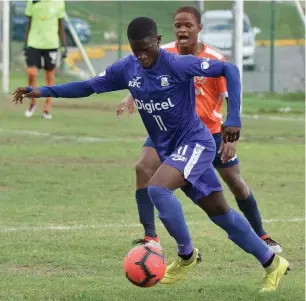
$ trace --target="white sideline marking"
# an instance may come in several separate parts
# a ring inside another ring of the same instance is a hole
[[[140,224],[128,223],[121,223],[115,224],[111,224],[91,225],[83,225],[63,226],[59,225],[53,226],[20,226],[12,227],[4,226],[0,227],[0,233],[15,232],[19,232],[26,231],[24,232],[43,231],[71,231],[76,230],[95,229],[120,228],[136,228],[141,226]],[[294,217],[296,218],[282,219],[263,219],[263,223],[292,223],[305,222],[305,217]],[[189,226],[205,224],[210,223],[207,219],[202,221],[196,221],[188,223]]]
[[[288,121],[301,122],[305,122],[305,119],[303,118],[299,118],[283,116],[274,116],[256,115],[242,115],[242,118],[249,119],[253,119],[255,120],[262,119],[274,121]]]
[[[133,138],[135,139],[129,138],[119,137],[105,138],[88,136],[84,136],[54,135],[51,133],[41,132],[28,130],[10,129],[0,128],[0,132],[6,132],[12,134],[25,136],[29,136],[46,137],[56,140],[71,140],[82,143],[110,142],[134,142],[139,140],[144,141],[145,137],[141,138]],[[253,120],[263,119],[275,121],[285,121],[302,122],[306,121],[302,118],[286,117],[276,116],[254,115],[242,115],[243,118],[248,119],[255,119]],[[276,137],[277,139],[281,139],[285,140],[287,137]],[[243,137],[241,137],[241,140],[246,139]]]
[[[80,136],[58,135],[54,135],[51,133],[33,131],[25,130],[12,130],[8,129],[0,128],[0,132],[4,132],[17,135],[24,136],[49,137],[48,138],[55,140],[61,140],[74,141],[80,143],[97,143],[101,142],[105,143],[122,142],[128,142],[145,141],[146,137],[127,138],[123,137],[119,137],[105,138],[89,136]],[[286,140],[289,138],[280,136],[277,136],[272,139],[275,140]],[[247,138],[242,136],[241,135],[240,140],[244,140]]]
[[[85,143],[106,142],[134,142],[141,139],[137,138],[132,139],[121,137],[103,138],[99,137],[83,136],[54,135],[51,133],[39,132],[35,131],[23,130],[15,130],[0,128],[0,132],[6,132],[12,134],[24,136],[48,137],[55,140],[73,140],[77,142]],[[145,137],[140,140],[144,141]]]

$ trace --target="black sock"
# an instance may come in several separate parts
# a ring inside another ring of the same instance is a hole
[[[263,228],[261,216],[258,208],[256,200],[253,195],[250,191],[250,196],[245,200],[240,200],[236,198],[236,201],[239,208],[243,213],[246,218],[249,222],[256,234],[260,237],[261,237],[267,234]]]
[[[194,251],[193,250],[190,254],[186,255],[182,255],[178,254],[178,256],[182,258],[184,260],[189,260],[193,255]]]
[[[275,257],[275,254],[273,254],[269,260],[264,264],[262,266],[265,268],[269,267],[272,263]]]

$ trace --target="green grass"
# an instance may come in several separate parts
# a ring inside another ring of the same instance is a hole
[[[160,32],[163,36],[164,42],[173,41],[172,17],[173,13],[179,6],[188,5],[194,5],[196,1],[122,1],[122,12],[123,27],[122,32],[123,42],[127,43],[126,36],[126,26],[134,17],[145,16],[151,17],[158,23]],[[93,37],[91,43],[95,43],[100,44],[104,42],[102,33],[106,31],[118,32],[119,16],[119,9],[118,2],[106,1],[99,2],[97,1],[72,1],[67,3],[67,11],[70,16],[80,17],[88,20],[92,27]],[[303,24],[300,19],[295,6],[290,3],[275,3],[276,13],[276,39],[297,39],[306,37]],[[263,1],[245,1],[245,11],[249,16],[252,26],[256,26],[260,28],[262,32],[257,37],[257,39],[270,39],[271,23],[271,6],[269,2]],[[231,9],[232,5],[232,1],[205,1],[205,10],[222,9]]]
[[[290,101],[284,96],[264,95],[265,102],[261,96],[245,95],[244,110],[250,114],[259,114],[264,106],[272,109],[267,114],[261,114],[258,120],[243,119],[243,138],[237,145],[243,174],[258,200],[263,219],[279,219],[280,221],[263,224],[267,231],[283,244],[285,257],[291,262],[293,270],[286,278],[279,291],[268,295],[259,295],[257,291],[261,284],[263,270],[255,259],[241,251],[229,241],[224,233],[210,222],[206,216],[181,193],[177,193],[181,200],[194,242],[203,251],[203,262],[181,283],[167,287],[160,285],[150,289],[142,289],[132,286],[125,278],[122,267],[123,257],[131,247],[131,241],[143,234],[138,222],[134,197],[134,166],[146,135],[138,115],[118,121],[115,115],[116,105],[124,93],[114,93],[78,100],[54,100],[53,121],[46,121],[39,118],[40,111],[31,119],[25,119],[23,115],[26,105],[15,106],[7,99],[3,98],[0,107],[1,178],[0,183],[0,235],[1,239],[0,260],[0,301],[7,301],[73,301],[132,301],[136,300],[151,301],[185,300],[192,301],[304,301],[305,252],[304,245],[304,222],[285,222],[285,220],[304,216],[304,125],[302,113],[277,114],[281,117],[289,116],[288,120],[271,121],[267,118]],[[158,221],[158,228],[165,250],[167,261],[171,262],[175,255],[175,244]],[[304,113],[304,100],[297,95],[289,97],[292,106]],[[105,138],[104,142],[79,142],[73,136],[87,136]],[[20,73],[12,78],[12,86],[25,85]],[[74,230],[52,230],[49,226],[76,226]],[[33,131],[53,134],[45,137],[31,135],[25,131]],[[227,199],[236,208],[232,195],[225,189]],[[6,227],[17,227],[16,231],[2,232]],[[70,80],[61,76],[57,82]],[[77,228],[82,225],[91,227]]]
[[[258,94],[250,93],[245,93],[243,100],[243,113],[257,114],[261,113],[262,114],[276,114],[286,116],[286,108],[289,115],[294,114],[298,114],[305,115],[305,95],[302,93],[278,94],[262,93],[264,94],[256,93]]]

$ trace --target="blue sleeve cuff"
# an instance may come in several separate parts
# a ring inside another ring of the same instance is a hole
[[[31,86],[27,86],[26,89],[26,93],[28,93],[32,92],[33,88]]]
[[[234,117],[228,116],[226,120],[222,125],[222,127],[237,127],[241,128],[242,126],[240,115],[239,117]]]

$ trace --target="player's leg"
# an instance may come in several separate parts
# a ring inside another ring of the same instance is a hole
[[[150,180],[148,188],[148,192],[151,200],[158,211],[158,216],[170,235],[174,238],[177,244],[178,252],[179,257],[186,262],[196,262],[196,258],[198,257],[198,251],[194,252],[194,249],[188,227],[186,223],[181,204],[180,202],[173,193],[173,191],[185,185],[186,183],[181,171],[172,166],[163,163]]]
[[[52,49],[50,50],[44,50],[43,54],[44,60],[45,80],[47,86],[49,86],[54,85],[55,81],[55,73],[58,55],[58,50],[56,49]],[[46,119],[52,119],[52,115],[50,114],[51,104],[51,98],[47,97],[45,100],[43,114],[43,118]]]
[[[193,188],[184,192],[197,203],[198,206],[204,210],[213,222],[227,232],[229,239],[246,252],[254,255],[266,270],[266,275],[263,290],[268,291],[276,289],[280,281],[289,268],[289,263],[284,258],[275,255],[275,253],[265,244],[263,242],[253,230],[247,220],[238,213],[234,209],[230,208],[225,199],[222,191],[210,191],[210,186],[215,186],[218,180],[213,168],[206,170]]]
[[[36,87],[37,85],[37,77],[38,71],[41,67],[41,53],[39,49],[34,49],[36,48],[28,47],[26,51],[26,56],[27,74],[28,86]],[[30,101],[29,108],[26,110],[25,115],[27,117],[31,117],[35,111],[36,107],[36,100],[37,99],[34,98],[30,99]]]
[[[154,206],[149,196],[148,191],[148,185],[151,178],[158,168],[161,163],[160,159],[154,147],[152,140],[148,137],[143,146],[141,156],[137,163],[135,168],[136,174],[136,191],[135,196],[137,204],[138,212],[140,221],[144,228],[144,240],[134,241],[137,242],[144,243],[148,241],[154,241],[159,242],[156,231],[155,224],[154,210]]]
[[[198,249],[194,248],[190,236],[189,232],[179,200],[174,196],[173,191],[178,188],[189,186],[191,183],[195,183],[202,173],[202,169],[212,166],[212,162],[215,154],[215,144],[213,140],[203,141],[203,144],[192,142],[181,146],[172,154],[167,158],[154,175],[150,181],[149,190],[149,194],[152,201],[158,210],[160,219],[169,233],[176,241],[178,249],[178,256],[174,262],[167,267],[167,271],[164,277],[161,281],[162,284],[172,284],[184,278],[187,272],[195,266],[201,259],[201,255]],[[222,190],[219,181],[217,187],[211,187],[212,191],[217,191]]]
[[[198,249],[194,248],[189,231],[188,227],[186,223],[182,207],[180,202],[173,193],[174,190],[185,185],[186,183],[181,171],[172,166],[163,163],[158,169],[151,179],[148,188],[149,195],[151,199],[158,211],[158,216],[170,235],[175,239],[177,246],[178,256],[172,264],[168,265],[166,273],[160,283],[165,284],[171,284],[183,279],[186,274],[201,261],[201,255]]]
[[[239,161],[237,155],[231,160],[226,163],[222,163],[221,159],[221,155],[217,152],[213,164],[216,169],[235,197],[237,203],[239,208],[247,219],[251,225],[253,229],[257,234],[273,251],[278,253],[282,252],[281,246],[269,236],[263,227],[261,215],[255,198],[248,186],[243,179],[240,172],[240,166]],[[222,139],[220,134],[215,134],[214,137],[216,144],[217,151],[220,147]]]
[[[263,227],[262,220],[256,200],[253,194],[243,179],[240,172],[240,164],[238,163],[226,168],[221,167],[217,168],[218,172],[233,194],[234,195],[239,208],[247,219],[251,225],[256,234],[275,252],[280,253],[282,252],[282,247],[274,240],[267,234]]]

